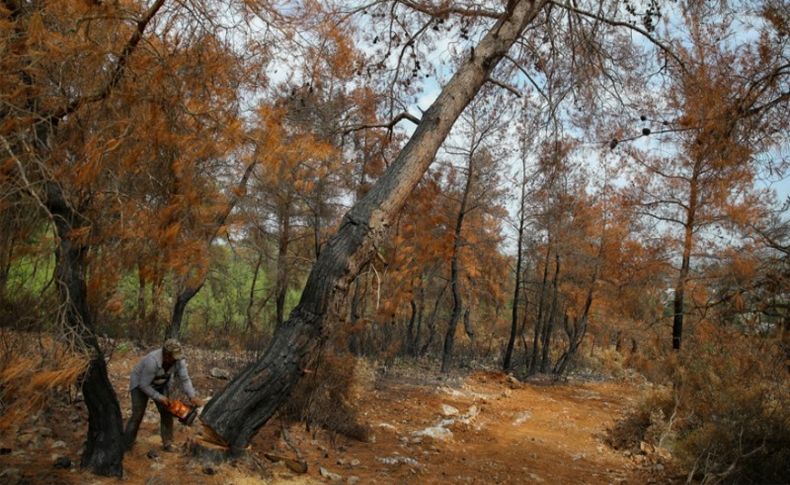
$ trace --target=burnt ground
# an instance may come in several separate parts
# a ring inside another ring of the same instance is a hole
[[[124,457],[124,479],[96,477],[75,467],[55,468],[56,459],[64,456],[77,463],[87,426],[86,413],[78,395],[54,406],[0,436],[0,483],[69,484],[144,484],[148,485],[292,483],[471,483],[539,483],[640,484],[672,481],[670,468],[653,456],[616,451],[605,444],[606,430],[638,399],[642,385],[634,381],[588,381],[571,379],[563,383],[535,382],[522,383],[501,373],[480,372],[443,378],[431,367],[398,368],[385,374],[371,371],[356,393],[360,420],[371,428],[372,438],[366,443],[296,424],[287,426],[289,437],[309,467],[305,474],[294,473],[281,462],[272,462],[264,457],[265,451],[296,459],[296,452],[282,440],[282,423],[274,418],[261,430],[250,447],[250,458],[241,462],[211,465],[191,457],[186,450],[189,442],[196,439],[200,426],[186,427],[176,424],[177,453],[162,452],[158,432],[158,414],[150,403],[135,448]],[[187,350],[191,376],[201,396],[208,396],[228,382],[210,376],[210,370],[216,366],[231,371],[242,364],[228,353]],[[145,351],[135,349],[112,356],[109,373],[119,395],[125,419],[131,410],[127,388],[129,370]]]

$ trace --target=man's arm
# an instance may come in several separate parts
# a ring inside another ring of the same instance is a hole
[[[191,400],[195,400],[197,395],[190,378],[187,370],[186,359],[182,359],[177,362],[177,368],[178,376],[182,389],[187,395]]]
[[[142,391],[150,398],[155,401],[162,403],[166,402],[167,398],[163,395],[155,390],[151,385],[155,377],[157,365],[153,359],[146,359],[143,364],[141,371],[139,383],[137,387]]]

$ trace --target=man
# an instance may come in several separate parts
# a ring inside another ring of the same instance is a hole
[[[126,426],[124,436],[126,449],[130,449],[133,445],[146,409],[149,398],[153,400],[160,414],[160,432],[164,451],[173,451],[173,416],[166,410],[171,380],[174,375],[180,381],[181,387],[189,398],[192,405],[201,407],[202,403],[197,397],[189,376],[181,345],[176,339],[167,339],[161,349],[154,350],[141,359],[134,368],[130,376],[130,389],[132,404],[132,413]]]

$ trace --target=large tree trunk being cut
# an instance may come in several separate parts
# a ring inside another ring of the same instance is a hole
[[[311,271],[300,301],[287,320],[277,330],[265,355],[242,372],[221,392],[207,404],[201,416],[203,423],[234,453],[244,449],[253,435],[268,420],[287,397],[332,326],[332,322],[341,318],[340,306],[354,277],[375,252],[376,244],[383,239],[389,225],[429,166],[457,118],[487,80],[491,71],[546,2],[521,0],[497,22],[476,47],[475,52],[459,69],[424,115],[414,134],[393,163],[372,189],[350,209],[343,219],[337,233],[329,240]]]

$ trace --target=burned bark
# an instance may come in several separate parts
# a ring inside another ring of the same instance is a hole
[[[87,350],[91,355],[87,371],[82,378],[82,391],[88,411],[89,421],[88,435],[81,459],[81,467],[90,469],[98,475],[111,476],[121,476],[123,471],[122,464],[123,459],[122,420],[119,402],[107,374],[106,364],[95,334],[87,300],[87,290],[85,278],[87,246],[83,241],[86,235],[81,233],[90,226],[67,201],[59,184],[51,182],[47,184],[46,205],[53,219],[58,241],[56,253],[55,278],[61,300],[65,305],[65,322],[79,336],[80,344],[87,346]]]
[[[551,240],[549,240],[546,249],[546,255],[544,263],[544,268],[538,306],[538,311],[534,329],[532,352],[529,365],[528,374],[534,374],[537,369],[537,360],[540,347],[539,346],[543,329],[544,309],[546,288],[548,277],[548,270],[551,251]]]
[[[377,243],[383,239],[389,225],[427,169],[457,118],[487,80],[490,72],[546,3],[522,0],[515,5],[512,12],[498,20],[477,46],[474,58],[467,59],[425,113],[420,124],[405,147],[372,189],[350,209],[343,219],[337,232],[328,242],[310,272],[300,301],[287,320],[276,330],[272,343],[262,358],[248,367],[207,404],[201,416],[203,423],[214,432],[233,453],[244,449],[253,435],[263,426],[287,397],[318,348],[332,329],[333,320],[339,320],[342,302],[349,286],[362,267],[375,253]]]

